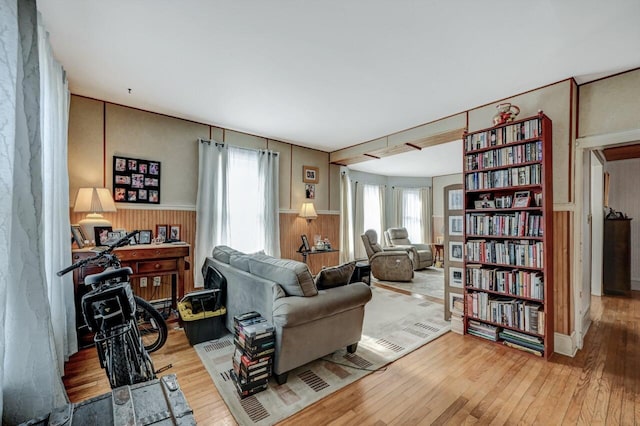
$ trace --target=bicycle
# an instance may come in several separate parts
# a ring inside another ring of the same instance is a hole
[[[61,276],[75,269],[90,263],[106,268],[103,272],[86,276],[83,284],[91,286],[91,290],[81,297],[81,307],[84,320],[90,331],[94,332],[94,342],[99,355],[101,367],[105,369],[112,389],[157,378],[149,353],[160,349],[167,340],[167,326],[161,314],[148,302],[133,294],[129,279],[133,272],[129,267],[122,268],[119,259],[113,252],[115,248],[128,245],[131,238],[140,232],[134,230],[94,256],[80,261],[58,272],[57,276]]]

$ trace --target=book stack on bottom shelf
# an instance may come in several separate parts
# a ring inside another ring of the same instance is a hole
[[[509,347],[514,348],[528,352],[538,356],[543,356],[544,352],[544,342],[542,338],[540,338],[515,331],[514,330],[504,329],[499,333],[499,337],[503,340],[503,344]]]
[[[273,358],[275,351],[275,334],[274,327],[268,323],[258,312],[250,312],[234,317],[234,334],[235,350],[233,356],[233,370],[231,374],[240,397],[244,398],[267,389],[269,378],[272,374]]]

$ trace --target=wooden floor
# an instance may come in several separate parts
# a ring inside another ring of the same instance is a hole
[[[357,424],[361,425],[492,424],[585,424],[631,425],[640,423],[640,294],[634,292],[633,298],[593,297],[592,302],[592,324],[585,341],[584,349],[573,358],[555,355],[550,362],[470,337],[449,333],[391,364],[386,371],[371,374],[333,394],[284,421],[283,425]],[[169,363],[175,366],[167,372],[176,374],[199,425],[214,425],[236,424],[196,353],[189,345],[182,331],[171,330],[167,345],[152,356],[157,368]],[[110,391],[103,371],[99,368],[95,349],[86,349],[73,356],[67,365],[64,381],[70,399],[75,402]]]

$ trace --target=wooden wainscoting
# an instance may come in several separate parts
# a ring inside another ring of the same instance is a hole
[[[193,291],[193,268],[199,269],[202,265],[193,265],[193,254],[195,247],[196,211],[170,210],[154,210],[120,209],[114,213],[104,213],[104,217],[112,223],[113,229],[124,229],[128,231],[136,229],[143,230],[152,230],[155,236],[155,224],[181,224],[181,239],[191,245],[191,254],[188,259],[192,269],[185,274],[185,292]],[[319,235],[323,238],[327,237],[334,248],[338,249],[340,215],[322,214],[308,224],[305,219],[300,218],[297,213],[280,213],[280,233],[281,257],[289,259],[302,260],[302,256],[296,252],[301,244],[301,235],[306,234],[311,244],[315,235]],[[309,256],[309,266],[314,275],[324,266],[330,266],[339,264],[339,252],[325,253]],[[170,289],[170,276],[163,277],[162,287],[154,289],[150,282],[147,288],[140,288],[137,281],[134,284],[134,290],[144,298],[162,298],[165,294],[165,289]],[[84,218],[87,214],[70,212],[71,223],[77,223]]]
[[[573,304],[571,288],[572,274],[572,245],[571,230],[572,212],[568,211],[553,211],[553,258],[554,266],[553,270],[555,331],[566,335],[570,335],[573,328]]]
[[[302,257],[297,251],[301,244],[301,235],[305,234],[312,245],[315,235],[319,235],[323,238],[328,238],[334,249],[338,249],[339,235],[340,216],[331,214],[319,214],[317,219],[311,220],[309,224],[305,219],[298,217],[298,213],[280,213],[280,237],[281,257],[284,258],[302,261]],[[339,264],[339,251],[327,253],[308,256],[308,264],[313,274],[317,274],[323,266],[331,266]]]

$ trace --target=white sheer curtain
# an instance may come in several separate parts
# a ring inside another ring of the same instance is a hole
[[[423,234],[422,230],[423,226],[422,213],[422,202],[423,204],[421,189],[416,189],[404,188],[402,191],[402,212],[401,219],[402,226],[407,229],[409,240],[415,243],[421,243],[423,239]]]
[[[422,237],[420,242],[426,244],[430,244],[432,241],[432,229],[433,211],[432,202],[433,204],[432,195],[432,188],[428,187],[425,187],[420,190],[421,194],[422,202],[421,204],[422,208]]]
[[[40,128],[40,73],[38,53],[37,16],[35,0],[0,0],[0,91],[4,99],[0,103],[0,216],[0,320],[0,396],[3,424],[14,424],[46,413],[67,402],[53,336],[52,323],[46,280],[44,247],[41,223],[43,212],[43,144]]]
[[[214,142],[210,144],[202,142],[200,149],[196,228],[196,238],[194,278],[196,287],[203,286],[203,278],[200,270],[206,257],[210,255],[215,245],[227,245],[240,251],[249,252],[264,250],[266,254],[276,257],[280,257],[279,228],[279,156],[276,152],[235,147]]]
[[[384,192],[384,186],[356,183],[356,192],[355,205],[356,209],[355,230],[355,255],[356,259],[367,258],[367,254],[361,239],[361,235],[368,229],[372,229],[376,231],[378,235],[378,243],[384,246],[382,232],[384,228],[385,218],[384,212],[385,208]]]
[[[38,20],[38,42],[41,76],[41,131],[43,143],[43,170],[46,177],[43,181],[43,211],[48,212],[42,216],[41,233],[44,243],[46,281],[51,312],[54,339],[58,362],[59,371],[64,371],[64,361],[77,351],[77,342],[75,320],[74,287],[71,273],[59,278],[56,274],[57,271],[72,263],[69,235],[70,224],[69,215],[69,190],[67,159],[67,138],[69,103],[69,91],[65,73],[61,65],[55,60],[48,38],[48,34],[43,26],[40,14]]]
[[[196,210],[196,236],[194,256],[195,267],[193,269],[195,287],[202,287],[204,283],[201,269],[206,257],[210,256],[213,249],[216,245],[228,245],[229,241],[227,232],[229,228],[228,189],[228,148],[223,144],[213,141],[209,143],[199,142],[199,171]]]
[[[354,251],[354,240],[353,205],[351,185],[348,173],[346,171],[342,171],[340,178],[340,253],[340,262],[345,263],[354,260],[355,256]]]
[[[266,254],[276,257],[280,257],[279,209],[279,157],[278,153],[267,150],[259,151],[258,168],[258,184],[259,200],[258,213],[262,215],[260,235],[263,235],[263,247]]]
[[[395,213],[392,222],[395,226],[407,228],[409,239],[414,243],[431,243],[431,230],[432,212],[431,188],[427,187],[421,188],[401,188],[395,187],[393,190],[393,202],[392,211]]]

